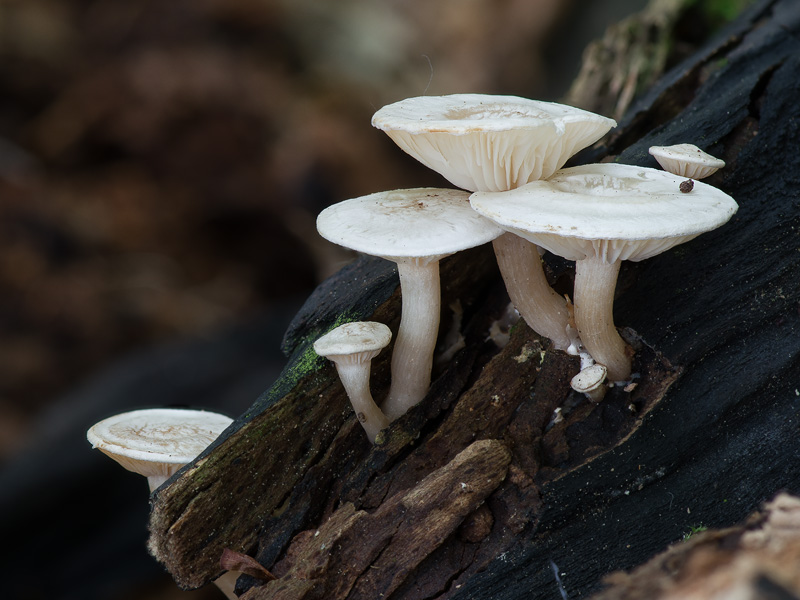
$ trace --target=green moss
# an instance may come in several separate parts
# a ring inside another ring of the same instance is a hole
[[[287,379],[292,385],[310,373],[316,371],[325,364],[325,360],[316,353],[313,348],[313,342],[320,337],[329,331],[343,324],[357,320],[357,317],[348,313],[341,313],[326,331],[313,330],[307,335],[303,337],[297,347],[304,350],[294,358],[287,368],[283,375],[282,379]]]
[[[707,526],[700,524],[696,525],[691,525],[688,530],[683,536],[681,540],[686,541],[696,534],[707,530],[708,528]]]
[[[689,4],[702,12],[715,29],[733,20],[741,14],[747,7],[753,3],[753,0],[695,0]]]

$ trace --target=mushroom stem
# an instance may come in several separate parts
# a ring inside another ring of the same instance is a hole
[[[576,262],[576,269],[574,289],[574,315],[581,341],[594,360],[607,368],[609,381],[627,380],[631,373],[631,358],[628,346],[619,335],[613,322],[613,305],[616,283],[620,266],[620,260],[609,263],[597,256],[590,256]]]
[[[439,256],[396,260],[401,287],[402,301],[401,320],[392,356],[390,391],[381,408],[391,422],[402,415],[409,409],[423,399],[430,386],[433,358],[438,332],[441,301],[440,297]]]
[[[340,379],[358,419],[368,436],[370,441],[374,443],[379,431],[388,426],[389,421],[375,402],[371,394],[369,385],[371,366],[371,359],[375,354],[371,355],[366,354],[358,354],[329,357],[335,364]]]
[[[157,475],[151,475],[147,477],[148,484],[150,493],[154,491],[170,478],[173,474],[179,470],[183,465],[175,465],[175,468],[170,470],[169,474]]]
[[[512,233],[504,233],[493,241],[494,252],[510,299],[528,325],[537,333],[550,339],[556,349],[565,350],[570,346],[571,341],[567,333],[569,315],[565,300],[555,292],[549,284],[543,271],[541,258],[536,245]]]

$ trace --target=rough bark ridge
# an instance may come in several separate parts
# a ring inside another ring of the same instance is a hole
[[[313,357],[310,342],[339,321],[372,318],[396,327],[399,306],[394,273],[384,262],[363,259],[325,283],[309,300],[285,339],[292,356],[283,379],[237,420],[222,439],[153,496],[150,548],[183,587],[199,587],[219,574],[218,561],[224,548],[251,554],[279,578],[267,584],[242,576],[239,586],[245,599],[411,599],[494,600],[558,596],[560,584],[576,599],[597,590],[604,574],[639,564],[697,524],[714,527],[734,524],[781,488],[799,492],[800,348],[800,155],[800,6],[793,0],[760,1],[720,37],[671,72],[629,112],[605,148],[583,154],[581,162],[611,157],[625,163],[656,167],[647,147],[692,141],[729,164],[709,181],[737,199],[741,209],[729,224],[647,262],[622,265],[615,319],[637,351],[634,368],[641,376],[635,389],[614,388],[599,406],[571,394],[567,381],[577,369],[576,359],[552,350],[521,323],[512,329],[509,343],[500,351],[486,335],[507,301],[488,247],[454,256],[442,265],[443,342],[450,322],[459,323],[465,346],[438,367],[429,397],[369,445],[349,408],[333,367]],[[378,399],[386,392],[389,347],[374,364],[373,390]],[[568,289],[571,266],[553,262],[552,278]],[[559,406],[564,420],[552,418]]]

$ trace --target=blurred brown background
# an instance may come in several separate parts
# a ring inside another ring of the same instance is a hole
[[[36,574],[42,569],[23,556],[1,562],[32,579],[20,585],[19,598],[187,598],[145,553],[146,485],[90,449],[82,434],[93,419],[136,406],[209,400],[191,395],[192,370],[214,380],[212,405],[234,416],[244,411],[284,364],[278,350],[284,325],[314,286],[351,257],[319,239],[313,224],[317,213],[332,202],[385,189],[448,184],[404,154],[369,122],[375,109],[404,97],[465,92],[511,94],[547,100],[560,100],[577,74],[584,46],[611,24],[646,5],[646,0],[0,0],[0,489],[0,505],[25,506],[11,535],[30,535],[29,520],[47,512],[42,537],[27,541],[36,551],[57,552],[46,569],[62,588],[42,595]],[[84,494],[102,478],[118,477],[133,510],[124,525],[114,521],[121,508],[86,508],[100,526],[90,535],[79,532],[77,513],[58,494]],[[34,444],[47,436],[63,460],[45,474]],[[248,343],[264,352],[254,355],[246,383],[232,366],[246,356]],[[216,590],[193,592],[194,597],[217,598]],[[192,397],[171,398],[172,388]]]

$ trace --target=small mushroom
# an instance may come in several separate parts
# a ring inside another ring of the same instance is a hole
[[[440,317],[440,295],[439,260],[453,253],[488,242],[502,232],[498,227],[471,210],[468,200],[469,194],[459,190],[421,188],[381,192],[341,202],[324,209],[316,221],[319,234],[330,241],[357,251],[391,260],[397,264],[402,296],[402,316],[392,355],[390,392],[381,407],[391,422],[421,400],[428,391]]]
[[[649,148],[649,152],[666,171],[687,178],[697,180],[704,179],[725,166],[725,162],[705,152],[693,144],[684,143],[670,146],[653,146]]]
[[[591,401],[596,403],[601,401],[605,395],[607,389],[604,383],[607,376],[607,370],[605,366],[596,363],[583,369],[573,377],[570,384],[574,391],[585,394]]]
[[[699,182],[690,196],[679,191],[680,177],[663,171],[628,165],[606,163],[563,169],[548,180],[533,182],[515,190],[501,193],[475,193],[470,197],[473,208],[502,227],[576,263],[574,294],[574,318],[581,341],[594,360],[607,367],[610,381],[627,381],[631,372],[631,351],[616,331],[613,319],[613,299],[621,260],[641,261],[726,223],[739,207],[731,197],[714,187]]]
[[[87,431],[87,440],[96,448],[116,461],[128,470],[146,477],[151,493],[182,467],[193,460],[233,422],[229,417],[213,412],[197,410],[160,408],[139,410],[118,414],[98,422]],[[229,600],[238,600],[234,592],[235,583],[240,573],[236,571],[226,571],[213,582]]]
[[[374,322],[351,322],[337,327],[318,339],[313,346],[316,353],[334,362],[339,376],[358,419],[369,437],[370,441],[374,443],[379,431],[388,426],[389,421],[374,401],[370,391],[370,374],[371,362],[391,341],[391,331],[385,324]]]
[[[371,124],[387,133],[403,150],[459,187],[472,191],[506,191],[536,180],[549,177],[577,151],[595,142],[616,125],[614,120],[570,106],[515,97],[474,94],[457,94],[447,96],[410,98],[383,107],[374,114]],[[530,327],[538,333],[552,340],[555,348],[565,350],[571,343],[566,333],[569,315],[564,299],[552,290],[542,268],[540,253],[526,241],[511,234],[503,234],[493,241],[494,250],[510,299]]]
[[[128,470],[147,477],[151,493],[182,467],[196,458],[233,421],[229,417],[208,411],[180,409],[157,408],[132,411],[113,416],[96,423],[87,431],[87,439],[93,446],[116,461]]]

